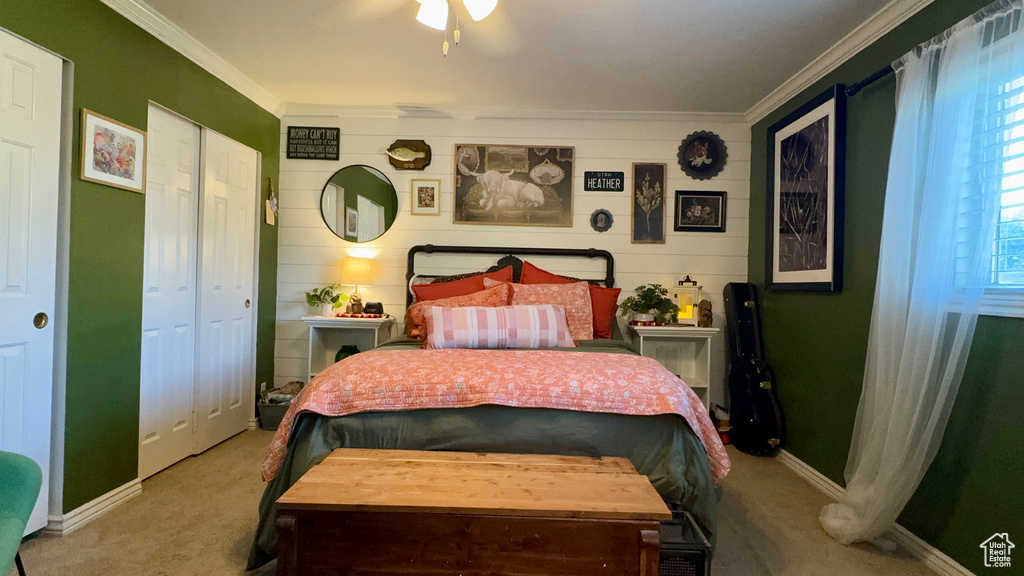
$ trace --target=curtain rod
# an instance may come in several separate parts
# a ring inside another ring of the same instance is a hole
[[[891,65],[887,65],[887,66],[870,75],[859,82],[849,86],[845,90],[845,95],[848,97],[854,96],[867,86],[887,76],[895,71]]]

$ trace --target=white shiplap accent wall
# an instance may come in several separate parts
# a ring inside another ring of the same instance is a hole
[[[373,256],[376,266],[374,285],[360,288],[364,301],[382,301],[388,313],[404,317],[406,252],[415,243],[608,249],[616,257],[616,280],[624,295],[640,284],[655,282],[670,287],[688,273],[704,286],[705,297],[713,303],[716,327],[724,327],[722,293],[725,283],[747,281],[750,129],[741,116],[679,116],[656,120],[389,118],[352,117],[339,115],[285,115],[282,122],[276,363],[275,384],[304,379],[309,332],[300,317],[314,312],[304,304],[304,291],[338,281],[341,261],[348,255]],[[453,150],[455,143],[575,146],[573,228],[453,225]],[[318,210],[321,188],[334,171],[350,164],[367,164],[382,170],[398,189],[400,211],[391,230],[374,242],[352,245],[326,229]],[[666,223],[666,244],[630,244],[630,199],[632,162],[659,162],[667,164]],[[682,233],[671,230],[675,190],[723,190],[728,193],[726,233]],[[697,181],[683,174],[675,158],[682,139],[696,130],[710,130],[723,137],[729,153],[724,171],[711,181]],[[338,162],[285,159],[285,134],[289,125],[340,127],[342,156]],[[424,139],[432,148],[432,163],[423,171],[398,171],[391,167],[384,152],[394,139]],[[442,180],[441,216],[411,216],[410,179],[433,178]],[[588,171],[621,171],[626,173],[626,192],[583,192],[583,172]],[[556,272],[579,275],[598,272],[599,266],[584,262],[557,264],[537,258],[537,264]],[[614,226],[606,233],[596,233],[589,225],[590,214],[601,207],[614,214]],[[722,333],[714,340],[713,378],[722,379],[726,343]],[[457,266],[467,271],[493,264],[493,259],[464,258]]]

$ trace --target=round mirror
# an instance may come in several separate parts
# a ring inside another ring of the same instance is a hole
[[[392,225],[397,215],[398,201],[396,189],[386,175],[377,169],[366,165],[352,165],[340,169],[331,176],[323,188],[320,201],[320,211],[326,225],[339,237],[351,242],[366,242],[374,240],[385,233]]]

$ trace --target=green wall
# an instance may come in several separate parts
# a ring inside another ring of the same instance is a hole
[[[895,79],[891,75],[848,100],[848,111],[844,286],[842,294],[793,294],[765,292],[765,190],[767,174],[766,143],[768,127],[834,83],[855,83],[988,4],[990,0],[937,0],[752,127],[751,186],[748,275],[761,291],[763,331],[767,357],[774,371],[788,430],[788,451],[841,485],[861,389],[879,249],[888,159],[895,115]],[[979,320],[966,372],[938,455],[898,522],[972,571],[983,571],[980,543],[996,532],[1019,529],[1024,512],[1024,494],[1018,489],[1024,474],[1024,419],[1015,413],[1024,401],[1024,320],[986,317]]]
[[[145,196],[80,180],[74,169],[71,192],[68,342],[65,455],[64,512],[71,510],[137,477],[140,359]],[[83,107],[146,130],[149,99],[261,152],[264,199],[267,193],[267,178],[279,179],[280,120],[97,0],[0,0],[0,25],[74,62],[74,131],[73,166],[79,166],[80,111]],[[277,229],[263,223],[260,227],[260,270],[257,339],[257,382],[272,382],[276,289]]]

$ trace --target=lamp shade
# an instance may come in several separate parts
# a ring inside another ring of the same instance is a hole
[[[445,30],[448,19],[448,5],[447,0],[419,0],[421,4],[416,19],[420,22],[432,28],[439,30]]]
[[[488,16],[493,11],[499,0],[463,0],[467,10],[474,21],[479,21]]]
[[[365,286],[370,284],[372,271],[372,260],[368,258],[352,257],[347,257],[342,261],[341,279],[341,283],[347,285]]]

